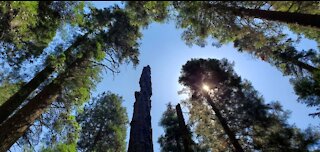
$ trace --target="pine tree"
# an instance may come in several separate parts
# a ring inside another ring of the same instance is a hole
[[[125,141],[126,135],[126,126],[128,123],[128,119],[125,107],[122,107],[121,104],[123,99],[119,96],[110,92],[101,94],[101,96],[91,102],[89,102],[83,112],[77,116],[77,120],[79,123],[82,129],[80,133],[80,139],[78,143],[78,148],[84,151],[108,151],[121,152],[126,151],[126,145]]]
[[[242,151],[238,144],[246,151],[257,150],[270,151],[294,151],[292,150],[305,151],[309,150],[307,145],[315,145],[319,138],[319,133],[315,132],[304,132],[291,125],[287,124],[286,120],[288,119],[287,115],[275,112],[279,106],[275,107],[271,105],[265,105],[263,99],[247,80],[243,80],[234,72],[233,67],[226,59],[219,60],[213,59],[192,59],[183,65],[179,82],[184,85],[188,91],[190,98],[184,102],[189,107],[190,113],[190,119],[196,126],[196,133],[201,135],[200,142],[210,147],[212,151],[226,151],[231,150]],[[287,131],[273,139],[276,133],[280,133],[282,129]],[[284,142],[285,138],[291,142]],[[205,89],[202,85],[206,85]]]

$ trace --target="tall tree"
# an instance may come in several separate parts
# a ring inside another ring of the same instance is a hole
[[[180,126],[179,127],[179,122],[176,110],[173,106],[169,103],[166,110],[163,114],[159,124],[161,126],[164,128],[164,135],[161,135],[158,139],[158,143],[160,144],[161,150],[161,151],[166,152],[172,151],[183,152],[187,150],[183,147],[185,147],[183,143],[183,136],[193,137],[189,127],[188,128],[188,133],[187,135],[183,135],[184,132],[182,132]],[[205,148],[197,144],[191,139],[191,140],[188,146],[192,147],[192,151],[205,151]]]
[[[125,141],[126,135],[126,125],[128,124],[128,120],[126,110],[121,104],[123,99],[119,96],[110,92],[101,94],[101,96],[88,103],[87,107],[85,107],[83,112],[77,116],[77,121],[79,122],[82,129],[80,133],[80,139],[78,143],[78,148],[84,151],[104,151],[121,152],[126,151],[126,145]]]
[[[135,41],[140,38],[139,27],[131,25],[126,13],[117,7],[101,10],[92,10],[92,14],[88,16],[88,21],[84,29],[93,28],[97,31],[81,45],[76,50],[80,51],[75,58],[78,58],[65,68],[65,70],[52,82],[43,88],[41,92],[39,93],[4,123],[0,127],[1,132],[0,139],[2,144],[1,146],[1,150],[6,150],[18,139],[43,111],[45,109],[59,96],[59,94],[64,92],[66,86],[70,87],[70,91],[65,93],[70,94],[73,99],[84,100],[88,99],[90,89],[95,85],[94,80],[96,79],[97,75],[90,73],[92,69],[89,67],[97,64],[106,57],[110,59],[110,64],[116,66],[126,61],[131,61],[137,65],[138,43]],[[108,64],[102,67],[109,67]],[[108,28],[107,32],[104,28]],[[98,74],[99,70],[95,72]]]
[[[297,150],[308,151],[308,145],[314,145],[319,139],[318,133],[312,132],[305,133],[301,131],[294,126],[288,125],[286,121],[288,117],[283,117],[274,113],[270,113],[274,108],[263,103],[263,99],[248,81],[241,79],[234,71],[231,64],[225,59],[220,60],[210,59],[206,60],[202,59],[192,59],[183,65],[179,82],[185,86],[190,96],[190,98],[184,102],[189,108],[191,121],[195,123],[196,127],[196,133],[200,134],[202,138],[200,141],[208,145],[212,151],[224,151],[233,149],[231,145],[235,145],[233,141],[238,141],[244,150],[248,151],[255,150],[263,150],[288,151]],[[276,142],[272,142],[272,137],[275,130],[289,130],[279,137]],[[280,140],[290,139],[289,144]],[[204,93],[203,88],[204,83],[206,89],[208,93]]]

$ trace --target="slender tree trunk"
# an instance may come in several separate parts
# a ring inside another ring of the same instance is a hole
[[[181,104],[177,104],[176,106],[176,110],[178,118],[179,125],[181,132],[181,136],[182,134],[184,148],[185,152],[191,152],[193,151],[191,147],[192,144],[190,134],[188,130],[183,117],[182,112],[180,105]]]
[[[276,21],[284,23],[295,24],[297,24],[303,26],[308,26],[320,29],[320,15],[309,14],[295,13],[290,12],[272,11],[256,9],[250,9],[239,7],[241,8],[234,7],[230,7],[219,4],[214,4],[210,5],[210,8],[215,9],[221,9],[226,11],[231,12],[235,15],[240,16],[245,16],[258,18],[267,20],[272,21]]]
[[[79,58],[68,67],[65,72],[61,74],[52,82],[48,85],[22,108],[18,110],[15,114],[2,124],[0,126],[0,152],[4,152],[8,150],[27,130],[34,122],[44,111],[58,96],[63,87],[60,83],[71,77],[75,77],[73,72],[79,67],[83,66],[85,64],[88,57],[84,55],[85,57]]]
[[[181,152],[182,151],[180,143],[179,136],[177,135],[175,135],[175,139],[177,144],[177,148],[179,152]]]
[[[229,127],[226,120],[224,119],[219,110],[215,105],[208,93],[205,93],[205,96],[207,101],[211,106],[213,110],[214,111],[216,116],[220,122],[221,125],[228,136],[236,152],[244,152],[243,148],[241,146],[238,141],[235,137],[235,134],[234,133]]]
[[[27,98],[35,89],[39,87],[39,85],[45,81],[54,71],[55,67],[48,65],[41,71],[30,81],[21,88],[13,95],[3,104],[0,107],[0,124],[2,124],[10,115],[14,113],[14,111],[18,109],[18,108]],[[65,54],[69,55],[72,50],[82,43],[85,39],[87,35],[86,33],[85,35],[78,38],[65,52]]]
[[[100,127],[98,132],[94,140],[92,145],[91,146],[88,150],[89,151],[94,151],[94,149],[95,149],[97,145],[96,145],[99,139],[100,138],[101,138],[102,125],[104,124],[100,124],[101,127]]]

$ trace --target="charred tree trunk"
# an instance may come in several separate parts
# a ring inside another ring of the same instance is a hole
[[[136,100],[134,104],[134,110],[132,120],[130,124],[131,125],[130,132],[130,137],[129,141],[128,152],[153,152],[152,134],[151,117],[150,113],[151,109],[151,99],[150,99],[152,95],[151,78],[151,70],[150,66],[145,66],[147,67],[144,67],[141,75],[139,83],[140,85],[140,90],[139,92],[135,92],[135,98]]]
[[[235,134],[234,133],[229,127],[226,120],[224,119],[219,110],[215,105],[211,98],[210,97],[208,93],[206,93],[205,96],[207,101],[212,108],[215,113],[215,114],[224,130],[228,136],[236,152],[244,152],[243,148],[241,146],[238,141],[235,137]]]
[[[232,12],[235,15],[240,16],[244,16],[257,18],[272,21],[276,21],[284,23],[293,24],[297,24],[303,26],[308,26],[320,29],[320,15],[308,14],[296,13],[288,12],[274,11],[255,9],[249,9],[241,7],[240,8],[234,7],[230,7],[218,4],[214,4],[210,5],[210,8],[215,9],[219,9],[224,10],[228,12]]]
[[[70,65],[66,71],[58,76],[55,80],[48,85],[38,94],[32,99],[22,108],[18,110],[15,114],[2,124],[0,126],[0,152],[4,152],[8,150],[27,130],[34,122],[44,111],[58,96],[63,87],[60,83],[66,80],[67,78],[74,77],[74,71],[85,64],[88,57],[84,56],[84,57],[78,59]]]
[[[176,110],[179,124],[181,134],[183,139],[183,143],[185,152],[191,152],[193,151],[191,147],[192,146],[192,142],[191,142],[192,140],[190,136],[190,132],[189,132],[184,120],[182,112],[180,105],[181,104],[177,104],[176,106]]]
[[[10,115],[14,113],[14,111],[18,109],[18,108],[27,98],[35,89],[39,87],[39,85],[45,81],[54,71],[55,67],[49,65],[46,67],[40,72],[30,81],[21,88],[3,104],[0,107],[0,124],[4,123],[4,122]],[[82,41],[86,38],[87,34],[83,36],[82,36],[75,41],[65,52],[65,54],[69,55],[71,51],[79,45],[80,45]]]

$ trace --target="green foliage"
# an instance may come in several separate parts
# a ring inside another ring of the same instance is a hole
[[[293,12],[309,14],[313,14],[320,15],[320,11],[319,6],[320,5],[319,1],[273,1],[269,1],[270,5],[272,5],[272,8],[277,11],[289,12]],[[306,27],[302,27],[297,25],[289,25],[289,28],[294,32],[298,34],[302,34],[307,38],[313,40],[315,40],[318,44],[318,48],[320,48],[320,30],[318,29]]]
[[[0,105],[1,105],[15,93],[17,92],[24,83],[20,82],[16,83],[11,83],[7,81],[6,81],[2,82],[2,83],[0,87]]]
[[[166,110],[162,115],[159,125],[163,127],[165,133],[158,138],[158,143],[160,144],[161,150],[163,152],[181,152],[185,151],[184,148],[183,141],[181,133],[181,128],[180,130],[177,114],[175,108],[169,103]],[[192,147],[195,151],[199,152],[202,151],[206,151],[205,148],[204,148],[197,144],[193,141],[191,141],[192,143]],[[192,137],[192,134],[188,125],[189,132],[189,136]]]
[[[59,143],[54,146],[52,147],[49,147],[41,149],[41,152],[74,152],[78,151],[76,149],[76,145],[75,143],[71,144]]]
[[[184,102],[190,110],[190,120],[195,126],[195,133],[199,135],[199,139],[200,143],[210,147],[212,151],[232,151],[232,147],[229,140],[218,119],[213,113],[211,107],[205,102],[206,100],[203,96],[202,84],[206,84],[211,89],[209,92],[211,98],[220,112],[227,122],[228,126],[235,134],[243,148],[249,151],[255,150],[270,151],[308,151],[309,146],[316,144],[320,139],[319,132],[311,131],[302,131],[291,125],[286,122],[288,118],[288,112],[283,111],[279,103],[274,103],[266,105],[262,97],[252,86],[249,81],[243,80],[234,72],[233,67],[226,59],[219,60],[211,59],[192,59],[183,65],[179,82],[185,86],[189,94],[189,98]]]
[[[313,75],[313,78],[309,76],[310,77],[305,77],[298,79],[297,79],[290,81],[294,84],[294,88],[295,92],[299,95],[298,101],[299,101],[308,105],[307,106],[313,107],[317,107],[317,110],[320,111],[320,88],[320,71],[316,71]],[[320,113],[318,112],[310,114],[311,115],[320,117]]]
[[[0,27],[1,38],[0,39],[2,46],[1,57],[7,61],[11,66],[20,67],[23,62],[28,60],[32,62],[33,58],[38,57],[54,38],[57,30],[66,24],[69,23],[75,26],[82,24],[84,12],[84,2],[47,2],[42,1],[38,2],[0,2],[0,12],[4,15],[0,20],[4,23]]]
[[[100,80],[100,74],[103,68],[113,72],[117,71],[118,66],[124,62],[131,62],[135,65],[138,64],[139,45],[137,41],[141,36],[139,28],[130,24],[130,19],[125,11],[115,8],[109,8],[105,9],[92,9],[90,13],[85,16],[83,25],[79,26],[77,33],[84,33],[84,35],[74,35],[74,39],[69,50],[64,52],[66,46],[57,45],[56,49],[48,58],[46,62],[49,66],[60,67],[55,72],[51,74],[54,77],[62,77],[61,81],[53,80],[53,82],[58,84],[62,88],[59,93],[58,97],[41,117],[36,120],[31,128],[25,135],[35,143],[40,137],[43,128],[47,128],[49,133],[44,133],[46,138],[42,140],[50,147],[54,147],[59,141],[70,144],[78,140],[80,128],[74,117],[74,111],[80,109],[84,102],[88,101],[90,97],[90,92]],[[115,124],[109,127],[118,139],[113,142],[114,146],[118,148],[118,151],[124,151],[125,147],[123,143],[125,138],[124,129]],[[69,71],[70,65],[78,63],[76,67]],[[46,86],[47,82],[43,86],[39,87],[40,91]],[[120,118],[119,121],[124,120]]]
[[[173,151],[184,151],[184,150],[181,133],[179,126],[178,120],[175,108],[172,107],[171,103],[169,103],[166,110],[163,114],[161,119],[159,123],[159,125],[163,127],[164,129],[165,134],[160,136],[158,139],[158,143],[160,144],[161,150],[162,152]]]
[[[126,9],[129,13],[129,15],[131,19],[131,24],[139,26],[146,27],[151,23],[154,21],[159,22],[164,22],[168,16],[169,11],[168,7],[170,3],[171,2],[165,1],[161,2],[153,1],[139,1],[137,2],[129,1],[127,2],[126,3]]]
[[[79,149],[86,151],[95,151],[118,152],[126,150],[126,145],[125,141],[126,135],[126,126],[128,123],[128,119],[126,109],[121,105],[123,101],[122,97],[119,96],[110,92],[107,92],[94,99],[85,107],[83,112],[77,116],[77,121],[80,123],[82,130],[81,129],[80,139],[78,143]]]

